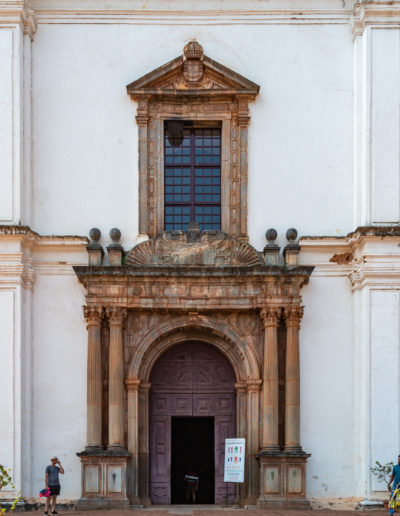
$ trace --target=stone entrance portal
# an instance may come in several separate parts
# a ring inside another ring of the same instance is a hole
[[[139,243],[122,261],[123,250],[119,243],[109,247],[111,266],[102,266],[102,247],[95,243],[88,245],[90,267],[75,267],[75,271],[87,290],[85,313],[88,328],[87,421],[87,441],[85,449],[79,453],[82,463],[82,495],[79,504],[88,507],[119,507],[171,502],[171,467],[185,467],[171,463],[172,418],[214,418],[214,503],[226,501],[226,488],[223,483],[221,454],[225,437],[233,436],[246,438],[246,459],[245,478],[241,490],[242,504],[271,508],[306,508],[305,471],[308,454],[302,450],[300,442],[300,353],[299,330],[303,312],[300,290],[308,281],[313,268],[296,265],[299,246],[290,242],[284,249],[284,265],[280,264],[279,247],[272,242],[260,253],[247,243],[230,237],[222,232],[203,231],[193,227],[187,232],[164,232],[159,237]],[[228,490],[228,501],[233,501],[234,486]]]
[[[187,342],[171,348],[160,357],[153,368],[150,377],[151,388],[150,395],[150,499],[153,504],[185,503],[183,477],[188,471],[195,469],[201,478],[197,502],[202,503],[233,503],[235,495],[235,484],[225,484],[223,480],[224,452],[224,442],[226,438],[236,436],[235,420],[236,415],[234,382],[235,375],[227,359],[217,350],[211,346],[201,342]],[[172,442],[178,438],[173,432],[181,435],[181,444],[172,451]],[[210,465],[214,473],[210,475]],[[175,418],[186,417],[180,421]],[[214,458],[211,465],[210,456]],[[212,445],[214,449],[207,449]],[[172,453],[179,455],[173,457]]]

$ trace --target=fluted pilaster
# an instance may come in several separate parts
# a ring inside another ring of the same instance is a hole
[[[267,307],[261,310],[261,317],[264,327],[264,352],[263,375],[263,391],[262,414],[262,450],[274,451],[279,450],[278,431],[278,335],[277,331],[282,311],[280,307]]]
[[[86,449],[95,449],[102,448],[102,376],[101,353],[101,327],[103,315],[103,308],[100,306],[84,306],[84,315],[87,321],[88,337],[87,376],[87,442]]]
[[[303,308],[298,305],[293,307],[289,307],[284,310],[287,331],[286,352],[286,367],[285,390],[285,451],[294,451],[301,450],[300,441],[300,371],[299,348],[299,336],[300,322],[303,315]]]
[[[108,449],[125,449],[124,436],[124,378],[123,355],[123,325],[127,312],[126,310],[118,307],[106,308],[107,316],[109,320],[110,332],[109,361],[109,436]]]

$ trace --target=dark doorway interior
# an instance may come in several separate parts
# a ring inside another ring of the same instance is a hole
[[[171,417],[171,502],[174,504],[184,504],[188,503],[186,497],[186,489],[184,481],[184,475],[191,470],[197,473],[199,477],[199,488],[196,497],[196,503],[203,504],[214,504],[214,417]]]

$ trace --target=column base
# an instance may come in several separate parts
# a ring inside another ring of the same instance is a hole
[[[127,479],[127,464],[131,456],[126,450],[111,451],[109,450],[86,450],[77,454],[80,458],[82,466],[82,495],[77,504],[77,508],[82,510],[99,509],[107,508],[111,509],[128,508],[129,502],[126,491]]]
[[[292,509],[311,510],[311,505],[306,496],[306,466],[307,458],[311,456],[300,449],[291,451],[262,451],[257,455],[260,465],[260,495],[257,501],[257,507],[264,509]]]

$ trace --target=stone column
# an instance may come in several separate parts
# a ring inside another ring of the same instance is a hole
[[[109,360],[109,432],[108,449],[125,449],[124,440],[124,374],[123,351],[123,334],[122,330],[127,311],[118,307],[106,308],[107,315],[109,319],[110,331]]]
[[[140,503],[139,496],[139,462],[138,457],[139,451],[138,447],[139,443],[138,412],[138,392],[140,383],[140,379],[127,379],[125,383],[128,391],[128,427],[127,446],[132,458],[128,466],[128,497],[131,505],[137,505]]]
[[[151,503],[149,495],[149,413],[149,395],[151,384],[149,383],[141,383],[139,389],[139,440],[138,444],[139,454],[139,492],[140,502],[146,506]]]
[[[299,350],[299,335],[300,323],[303,313],[303,308],[299,306],[285,308],[284,312],[286,321],[287,334],[286,349],[286,366],[285,389],[285,451],[301,451],[300,440],[300,373]]]
[[[98,449],[102,449],[102,375],[101,352],[101,328],[103,313],[103,308],[99,306],[84,306],[84,315],[87,321],[88,337],[87,377],[87,441],[86,450]]]
[[[278,335],[277,331],[281,314],[281,308],[277,307],[267,307],[261,310],[261,317],[265,328],[264,339],[263,387],[262,420],[262,436],[261,449],[264,451],[275,451],[279,450],[278,432]]]
[[[251,505],[255,504],[259,493],[259,466],[256,457],[259,447],[259,412],[260,390],[262,381],[261,379],[247,380],[247,389],[248,395],[247,406],[248,428],[246,448],[247,476],[247,497],[244,504]]]
[[[247,439],[248,426],[247,421],[247,386],[246,382],[235,383],[236,397],[236,437],[243,438]],[[236,490],[236,496],[235,503],[240,504],[242,500],[247,498],[248,488],[248,484],[247,479],[245,474],[244,480],[244,484],[238,482]]]

